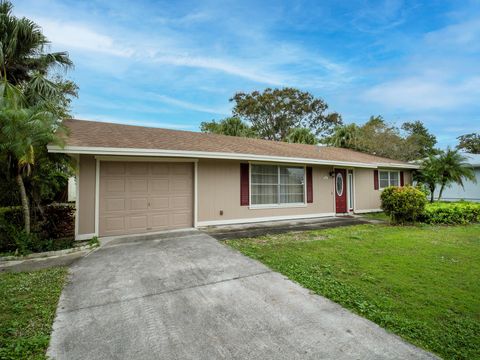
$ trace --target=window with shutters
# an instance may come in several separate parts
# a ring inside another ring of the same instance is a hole
[[[285,166],[261,164],[251,164],[250,184],[251,206],[280,206],[305,205],[305,167]]]
[[[400,186],[400,175],[399,171],[379,171],[379,188],[381,189],[385,188],[389,186]]]

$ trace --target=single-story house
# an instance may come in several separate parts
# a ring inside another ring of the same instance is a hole
[[[279,220],[311,218],[380,211],[380,190],[390,185],[401,186],[412,183],[411,172],[417,165],[340,148],[288,143],[203,133],[78,120],[68,120],[65,124],[70,130],[64,147],[49,145],[49,152],[72,154],[77,160],[76,239],[153,232],[173,229]]]
[[[455,183],[450,185],[443,190],[441,201],[457,201],[462,200],[480,202],[480,154],[475,154],[463,153],[461,154],[467,158],[466,164],[467,162],[473,169],[475,173],[476,182],[464,179],[463,183],[463,187]],[[438,197],[440,188],[439,190],[438,186],[434,194],[436,200]]]

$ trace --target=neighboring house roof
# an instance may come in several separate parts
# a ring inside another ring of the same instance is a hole
[[[54,145],[49,145],[49,152],[56,152],[111,155],[162,156],[179,156],[203,158],[214,158],[293,162],[347,165],[369,167],[383,167],[416,168],[419,166],[400,161],[367,154],[342,148],[290,143],[196,132],[174,130],[71,119],[64,122],[70,131],[64,149]]]
[[[473,167],[480,167],[480,154],[473,154],[462,152],[461,154],[467,158],[467,163],[471,165]]]

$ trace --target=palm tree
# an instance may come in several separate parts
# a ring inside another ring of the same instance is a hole
[[[286,138],[286,141],[290,143],[297,143],[315,145],[318,143],[318,140],[314,134],[307,128],[295,128],[291,130],[290,131]]]
[[[466,179],[476,182],[474,170],[467,162],[467,158],[459,153],[458,150],[453,150],[447,147],[447,150],[438,156],[438,170],[440,189],[437,201],[440,201],[444,188],[452,183],[455,183],[463,187],[463,180]]]
[[[50,77],[51,70],[59,66],[67,69],[71,67],[72,63],[66,52],[47,53],[49,42],[42,32],[40,27],[30,20],[25,18],[17,18],[12,13],[12,2],[0,0],[0,153],[3,159],[7,159],[7,169],[16,179],[20,192],[25,224],[25,232],[30,233],[30,220],[29,203],[24,181],[24,176],[28,176],[35,163],[35,152],[50,142],[58,141],[54,132],[60,128],[62,119],[68,116],[68,108],[71,95],[75,96],[77,88],[73,82],[64,80],[60,77]]]
[[[337,147],[354,149],[358,149],[358,136],[359,130],[357,124],[350,124],[348,125],[343,125],[336,127],[332,136],[328,137],[326,141],[328,145]]]
[[[425,184],[428,188],[430,192],[430,202],[433,203],[434,199],[434,193],[438,184],[440,180],[440,166],[439,157],[431,155],[425,159],[421,163],[421,167],[420,171],[415,173],[415,180],[417,180],[421,183]]]
[[[60,126],[56,120],[55,115],[41,106],[33,107],[24,107],[25,103],[20,90],[12,85],[4,82],[0,86],[3,90],[3,96],[0,97],[0,153],[5,155],[10,172],[14,175],[19,188],[24,218],[24,230],[28,235],[30,232],[30,206],[23,178],[31,173],[31,169],[35,162],[36,149],[39,147],[51,142],[61,145],[61,138],[56,136],[54,132],[58,131]]]
[[[13,4],[9,1],[0,1],[0,74],[2,78],[6,77],[7,81],[13,84],[20,84],[31,80],[33,71],[45,76],[51,68],[56,66],[71,67],[73,64],[66,52],[58,52],[46,53],[49,42],[42,32],[40,27],[30,20],[26,18],[18,18],[12,15]]]

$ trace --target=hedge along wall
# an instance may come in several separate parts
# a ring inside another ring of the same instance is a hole
[[[68,204],[55,204],[55,203],[43,207],[44,212],[42,220],[32,223],[32,232],[36,234],[40,240],[51,239],[58,239],[73,238],[75,229],[75,209],[74,205]],[[17,245],[14,238],[14,234],[23,230],[23,215],[21,207],[8,207],[4,208],[0,208],[0,252],[15,251]]]

